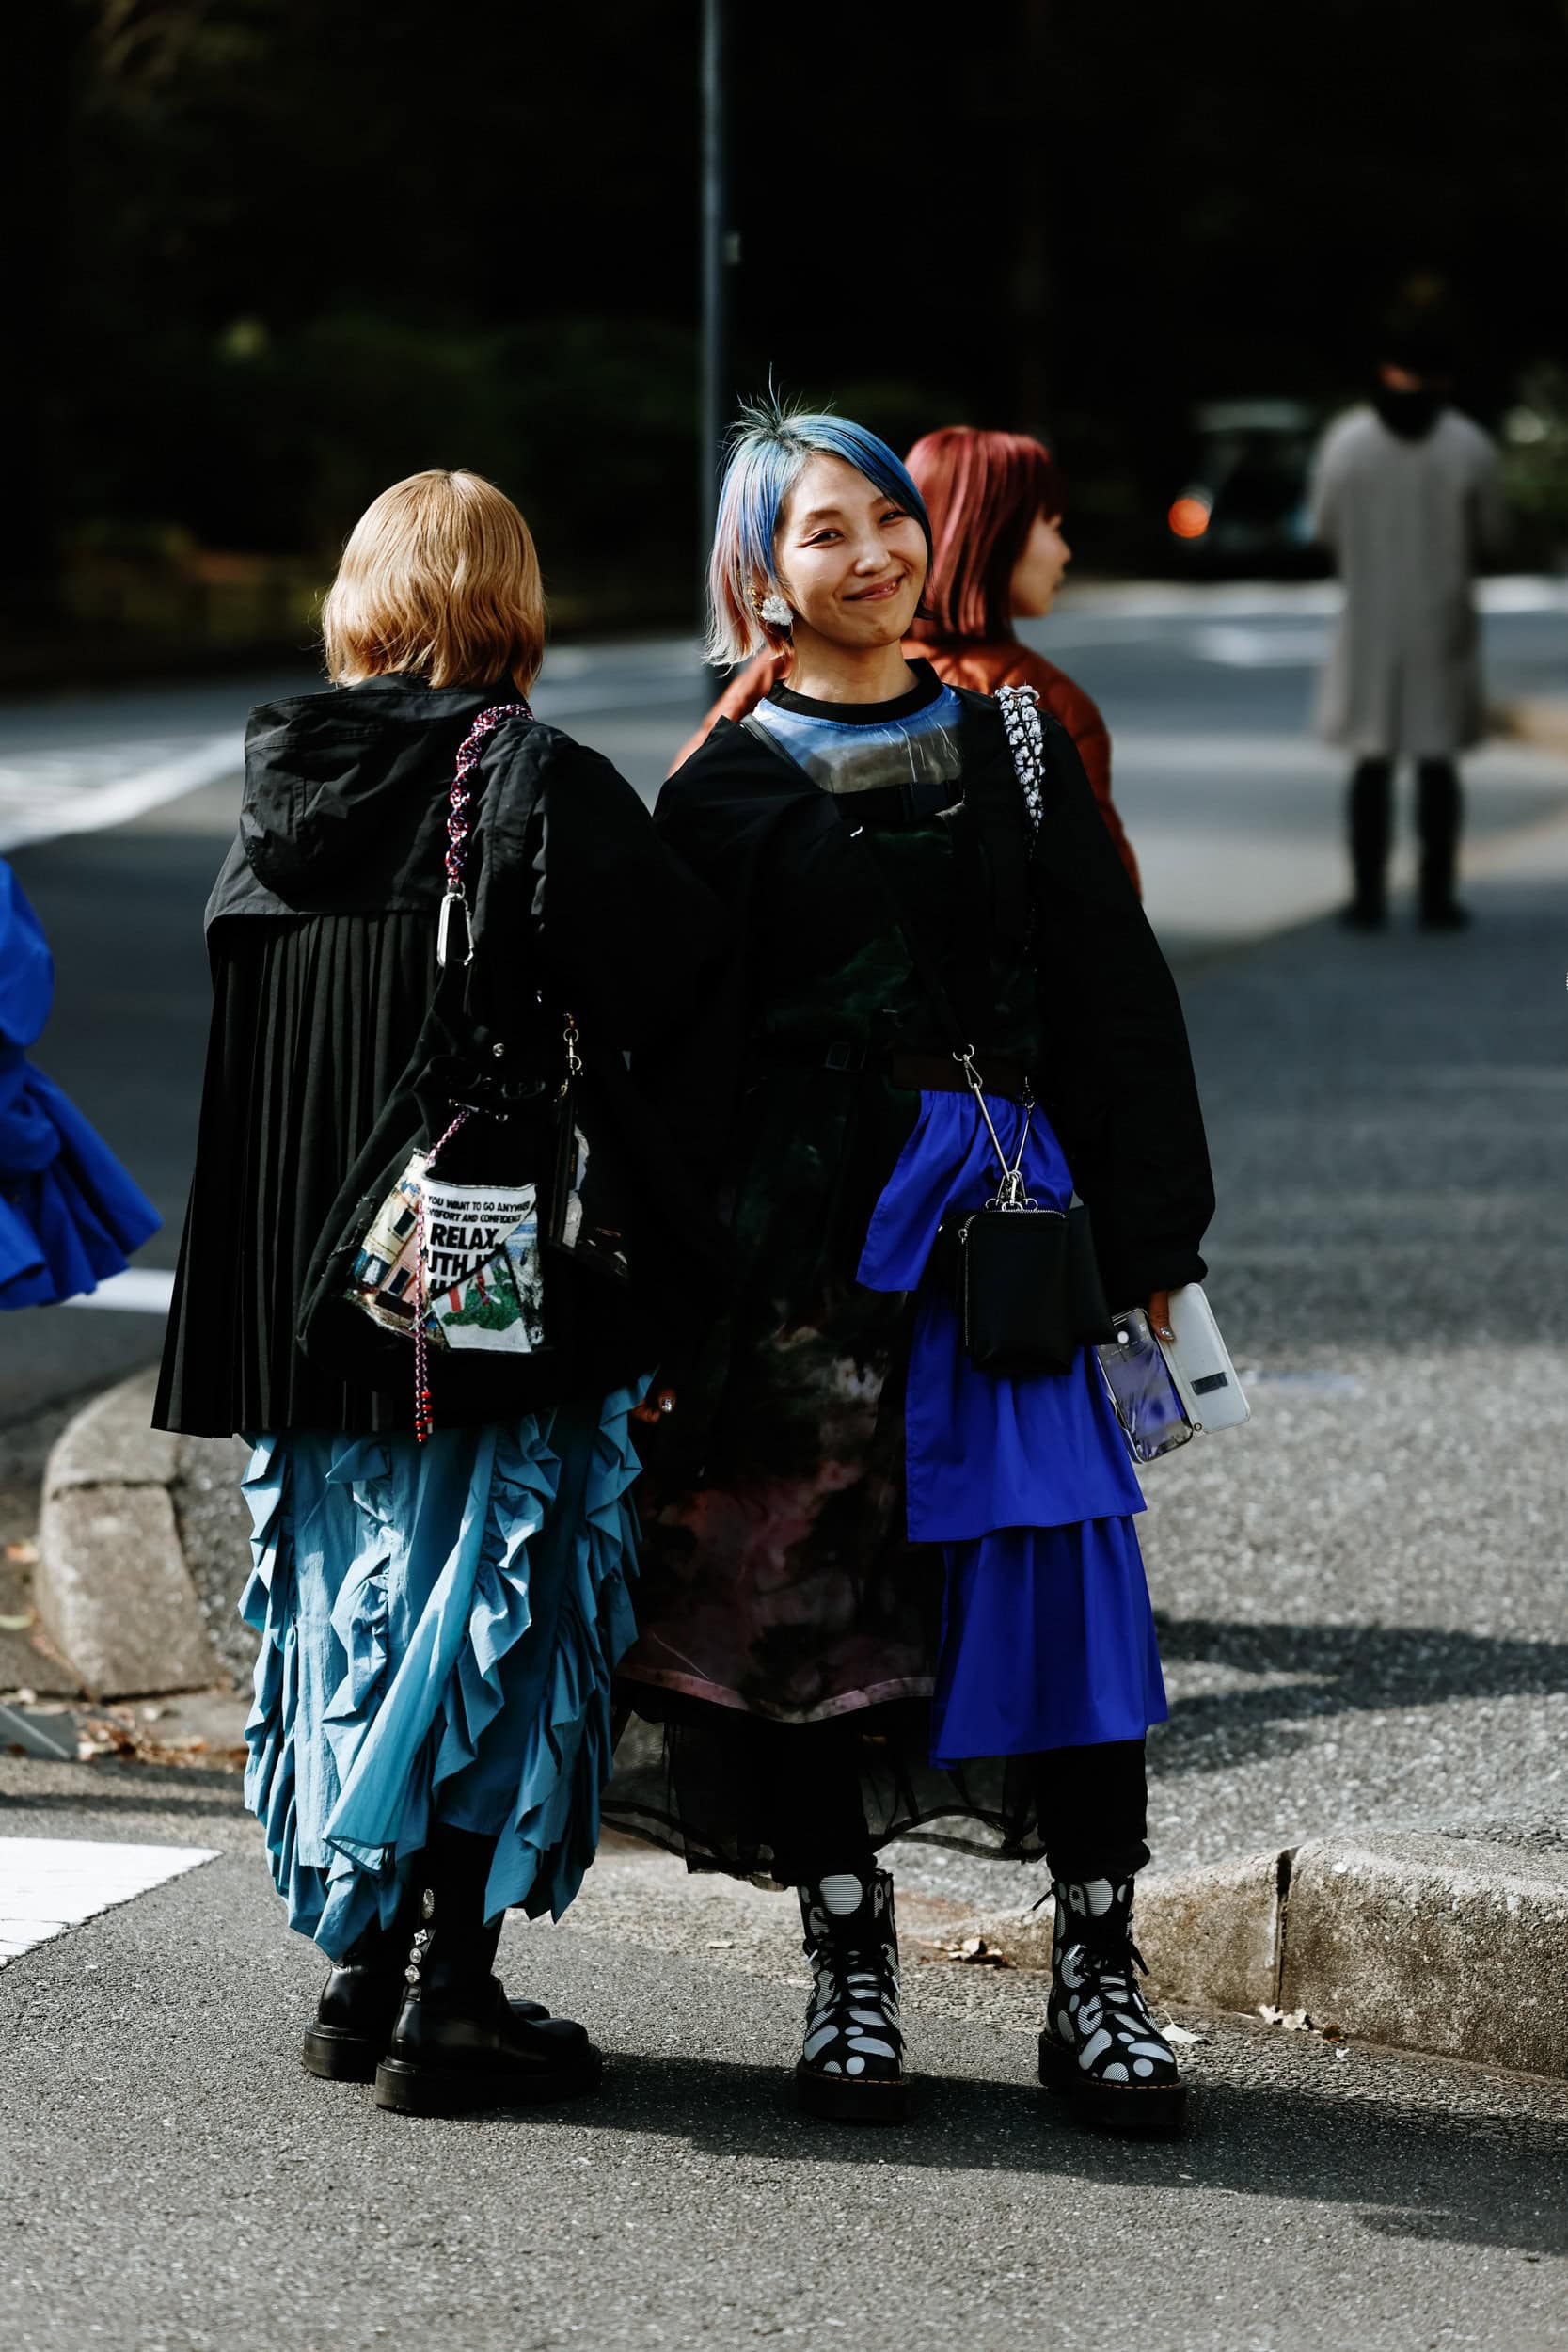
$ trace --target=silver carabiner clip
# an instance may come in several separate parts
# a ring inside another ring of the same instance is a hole
[[[454,906],[462,910],[466,951],[462,959],[465,967],[471,963],[473,951],[467,902],[464,893],[459,890],[448,892],[443,898],[438,920],[436,956],[438,968],[444,969],[448,961],[451,912]]]

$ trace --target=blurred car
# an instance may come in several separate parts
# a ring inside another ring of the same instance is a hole
[[[1194,458],[1188,481],[1166,511],[1167,544],[1184,572],[1295,577],[1327,568],[1310,539],[1308,506],[1310,467],[1320,427],[1320,412],[1306,403],[1280,398],[1205,402],[1194,411]]]

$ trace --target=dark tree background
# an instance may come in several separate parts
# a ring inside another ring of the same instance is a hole
[[[22,475],[1,584],[14,626],[70,612],[69,581],[95,563],[214,570],[221,556],[295,560],[319,578],[362,503],[389,479],[430,463],[469,463],[499,477],[534,520],[561,618],[610,627],[687,616],[696,564],[697,0],[58,0],[12,81],[11,215],[34,224],[13,262],[14,350],[0,413]],[[831,397],[901,441],[940,421],[1007,422],[1048,434],[1067,464],[1084,560],[1148,561],[1198,397],[1292,393],[1327,405],[1360,387],[1391,303],[1439,305],[1464,330],[1465,399],[1483,415],[1505,408],[1528,372],[1568,357],[1561,292],[1568,235],[1568,6],[1565,1],[1315,0],[1261,10],[1255,1],[996,0],[968,10],[914,0],[898,10],[735,8],[736,383]]]

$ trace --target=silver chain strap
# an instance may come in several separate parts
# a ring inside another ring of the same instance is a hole
[[[1031,832],[1037,834],[1044,818],[1043,780],[1045,765],[1043,732],[1039,714],[1037,691],[1031,686],[1001,686],[994,697],[1001,710],[1019,782],[1023,795]]]

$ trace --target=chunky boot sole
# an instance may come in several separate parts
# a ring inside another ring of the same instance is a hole
[[[908,2119],[910,2084],[904,2079],[891,2081],[826,2075],[802,2061],[798,2064],[795,2078],[798,2103],[804,2111],[821,2119],[875,2123],[896,2123]]]
[[[374,2081],[379,2064],[387,2053],[390,2031],[375,2038],[317,2022],[306,2030],[301,2058],[306,2072],[318,2079],[363,2084]],[[546,2020],[549,2013],[545,2004],[522,1999],[510,2004],[518,2019],[532,2022]]]
[[[302,2055],[305,2071],[319,2079],[366,2084],[373,2080],[386,2048],[386,2041],[349,2032],[342,2028],[316,2025],[306,2030]]]
[[[527,2073],[492,2066],[443,2067],[433,2063],[384,2058],[374,2072],[374,2105],[390,2111],[431,2117],[447,2117],[551,2102],[589,2093],[598,2089],[602,2074],[602,2055],[591,2045],[586,2057],[569,2068]]]
[[[1181,2083],[1146,2086],[1101,2081],[1083,2074],[1069,2052],[1059,2048],[1042,2033],[1039,2047],[1038,2077],[1045,2090],[1069,2101],[1076,2120],[1104,2131],[1131,2137],[1182,2137],[1187,2125],[1187,2088]]]

